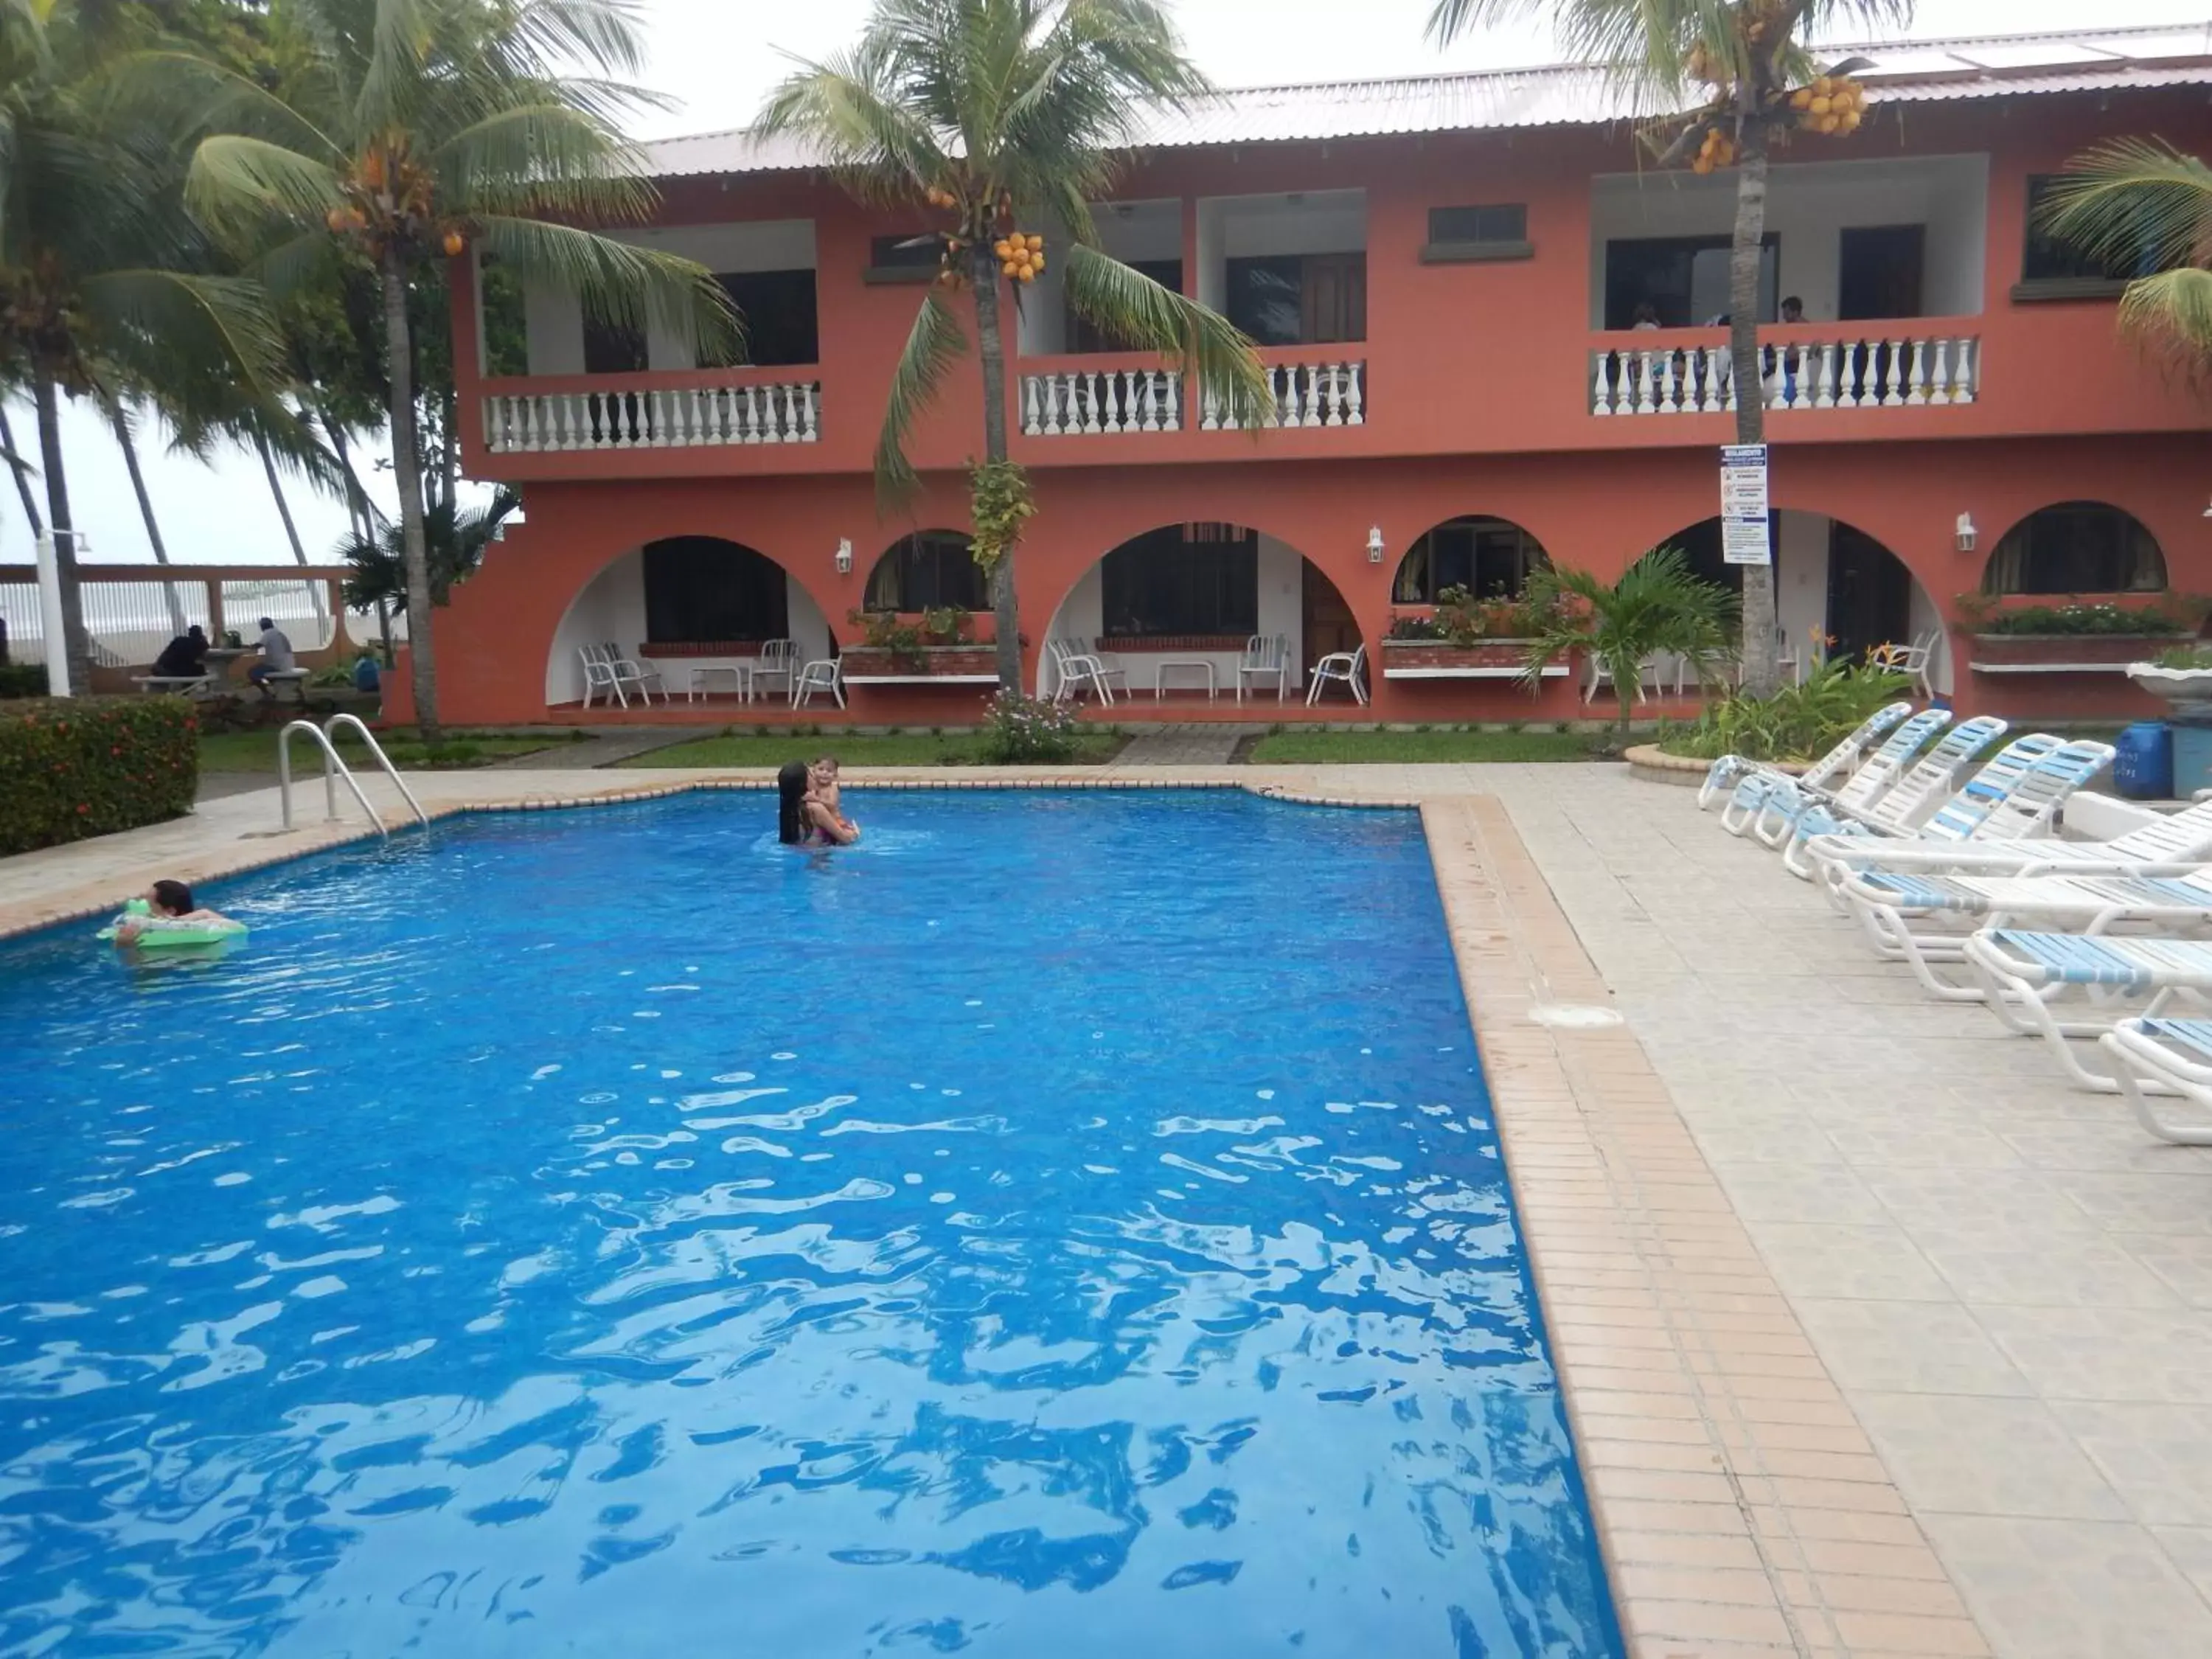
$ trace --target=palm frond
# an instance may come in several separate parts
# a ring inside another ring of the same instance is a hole
[[[601,222],[637,222],[647,216],[657,199],[636,149],[599,120],[552,98],[495,110],[446,136],[430,154],[449,204],[459,210],[520,211],[530,210]]]
[[[709,270],[694,261],[574,227],[519,216],[486,214],[477,218],[478,246],[524,276],[536,278],[578,295],[587,314],[621,326],[661,331],[685,344],[701,361],[729,352],[739,337],[737,316],[726,292]]]
[[[185,179],[185,200],[193,214],[218,231],[235,234],[255,228],[268,219],[315,222],[345,201],[333,166],[270,140],[234,134],[208,137],[195,149]]]
[[[282,374],[283,342],[258,285],[243,279],[157,270],[122,270],[89,276],[81,283],[85,310],[100,332],[104,351],[126,364],[155,364],[170,354],[196,347],[204,362],[234,364],[251,384],[272,384]],[[157,372],[141,376],[144,383],[159,383]]]
[[[951,161],[940,136],[920,113],[902,104],[880,55],[864,50],[817,64],[807,62],[772,91],[752,129],[762,137],[796,135],[812,141],[855,195],[877,203],[909,200],[948,173]]]
[[[1273,416],[1273,398],[1266,369],[1256,356],[1251,341],[1216,312],[1171,290],[1100,251],[1078,243],[1066,255],[1065,291],[1070,308],[1113,337],[1128,342],[1138,349],[1156,351],[1195,383],[1188,395],[1218,408],[1224,422],[1255,430]]]
[[[2212,270],[2185,265],[2135,280],[2124,290],[2118,307],[2119,326],[2173,356],[2186,372],[2201,378],[2212,371]]]
[[[2051,182],[2041,207],[2041,228],[2076,246],[2102,264],[2124,268],[2148,260],[2154,267],[2212,262],[2212,167],[2159,139],[2129,137],[2103,143],[2074,159]]]
[[[946,371],[967,350],[968,341],[957,319],[935,285],[927,295],[895,368],[875,454],[874,469],[879,498],[890,504],[910,497],[919,480],[904,451],[915,418],[930,404]]]

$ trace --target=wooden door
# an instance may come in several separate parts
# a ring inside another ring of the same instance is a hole
[[[1921,314],[1925,227],[1917,224],[1845,228],[1840,232],[1838,321],[1912,318]]]
[[[1337,587],[1310,561],[1302,561],[1303,584],[1302,600],[1303,662],[1301,676],[1326,653],[1354,651],[1360,641],[1358,623]]]
[[[1304,256],[1301,276],[1301,340],[1307,344],[1365,340],[1365,260],[1364,252]]]

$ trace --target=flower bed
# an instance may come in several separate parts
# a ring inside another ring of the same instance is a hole
[[[190,812],[197,793],[198,722],[192,706],[182,698],[155,696],[28,701],[0,705],[0,854],[14,854],[165,821]]]
[[[1977,670],[2068,665],[2119,671],[2132,663],[2148,660],[2173,643],[2172,634],[2120,634],[2110,633],[2043,634],[2008,633],[1977,633],[1972,637],[1972,666]]]
[[[1397,637],[1382,640],[1382,649],[1385,676],[1401,669],[1508,671],[1517,674],[1525,668],[1532,640],[1509,637],[1492,638],[1463,644],[1447,640]]]
[[[848,684],[886,679],[942,678],[963,680],[997,677],[996,646],[969,644],[942,646],[926,645],[899,647],[861,645],[847,647],[842,654],[844,677]]]

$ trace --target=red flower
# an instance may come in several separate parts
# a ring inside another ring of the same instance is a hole
[[[82,814],[88,812],[88,804],[81,804],[76,808],[78,813]]]

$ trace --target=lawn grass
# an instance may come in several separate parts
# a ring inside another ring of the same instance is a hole
[[[930,766],[987,764],[981,758],[982,733],[974,729],[951,729],[938,732],[917,731],[867,734],[838,732],[805,735],[787,732],[726,733],[686,741],[618,763],[629,768],[714,767],[775,767],[789,761],[832,753],[844,765]],[[1127,740],[1114,731],[1085,729],[1079,733],[1074,764],[1099,763],[1111,757]]]
[[[1258,738],[1244,758],[1252,763],[1514,763],[1589,761],[1612,733],[1605,731],[1498,731],[1447,729],[1424,731],[1291,729],[1271,733]]]
[[[520,734],[448,732],[441,754],[432,757],[412,735],[380,734],[379,741],[395,766],[405,769],[439,769],[481,764],[489,760],[538,751],[568,741],[562,732]],[[277,766],[277,731],[202,732],[198,762],[202,773],[275,773]],[[368,761],[367,750],[354,733],[340,732],[335,740],[341,756],[351,768]],[[315,746],[308,741],[296,742],[292,750],[295,772],[319,770]]]

